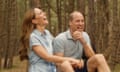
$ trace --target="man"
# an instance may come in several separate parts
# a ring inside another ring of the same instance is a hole
[[[82,59],[84,61],[82,58],[83,54],[84,51],[86,57],[88,58],[87,65],[87,71],[86,68],[86,64],[85,62],[84,67],[81,67],[81,69],[76,68],[74,65],[72,65],[75,71],[76,72],[87,72],[88,69],[88,72],[95,72],[97,68],[97,71],[100,72],[110,72],[110,70],[107,64],[103,55],[101,54],[95,54],[95,53],[92,48],[91,46],[90,39],[87,33],[85,32],[84,31],[84,18],[82,14],[83,13],[77,12],[79,11],[75,11],[71,13],[69,19],[69,29],[67,31],[60,34],[54,39],[53,44],[54,54],[58,56],[73,57],[71,58]],[[82,62],[81,65],[82,66],[83,66]]]

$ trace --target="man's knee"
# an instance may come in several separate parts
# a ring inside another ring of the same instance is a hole
[[[105,58],[103,54],[97,54],[95,55],[90,58],[89,57],[88,63],[89,67],[90,65],[94,66],[98,66],[102,64],[105,64],[106,62]]]
[[[92,66],[90,65],[94,66],[98,65],[104,62],[105,62],[105,56],[104,58],[103,54],[97,54],[88,59],[87,64],[87,66]]]
[[[87,62],[87,66],[88,72],[94,72],[97,67],[97,65],[95,61],[96,61],[95,58],[96,57],[93,57],[89,58]]]
[[[105,58],[103,54],[96,54],[95,57],[96,62],[99,64],[103,63],[104,61],[105,63]]]
[[[96,54],[95,57],[98,58],[102,58],[103,60],[104,56],[103,54]]]

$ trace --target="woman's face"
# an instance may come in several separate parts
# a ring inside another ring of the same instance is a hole
[[[34,11],[35,15],[35,19],[36,23],[34,24],[39,24],[41,26],[45,26],[49,23],[48,22],[45,12],[44,13],[41,9],[35,8]]]

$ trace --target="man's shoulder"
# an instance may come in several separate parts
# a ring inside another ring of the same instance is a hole
[[[83,36],[85,40],[89,43],[90,43],[90,38],[87,32],[83,32]]]
[[[89,36],[87,32],[83,32],[83,36],[86,36],[84,37]]]
[[[66,32],[63,32],[59,34],[54,38],[58,39],[62,39],[66,37]]]
[[[62,41],[62,43],[65,39],[66,41],[66,32],[63,32],[59,34],[54,38],[54,41]]]

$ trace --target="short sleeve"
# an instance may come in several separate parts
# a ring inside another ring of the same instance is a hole
[[[59,39],[55,38],[52,43],[53,47],[53,53],[64,53],[64,41],[61,39]]]
[[[87,44],[91,45],[90,37],[89,36],[87,32],[84,32],[84,35],[86,36],[84,36],[87,43]]]
[[[87,40],[88,38],[87,42],[90,46],[91,44],[90,38],[87,34]]]
[[[37,37],[33,36],[31,37],[30,38],[30,45],[31,47],[35,45],[41,45],[40,41]]]

